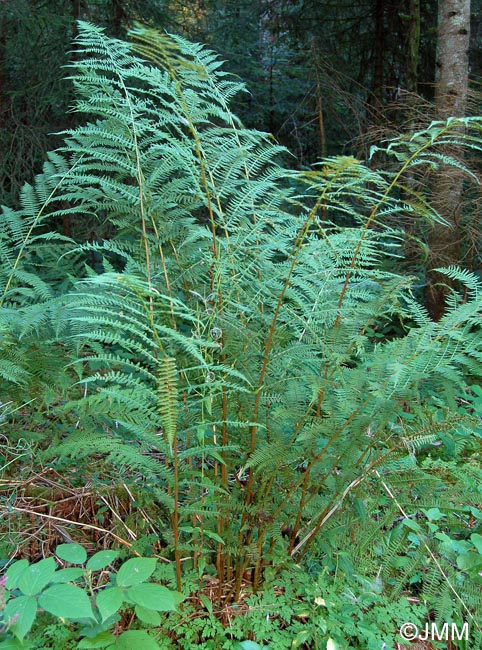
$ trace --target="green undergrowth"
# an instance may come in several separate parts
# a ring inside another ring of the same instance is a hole
[[[427,614],[426,607],[403,598],[391,604],[383,596],[380,582],[369,583],[358,576],[351,582],[344,579],[332,581],[323,571],[316,580],[298,565],[286,565],[283,570],[266,578],[263,590],[256,594],[245,591],[237,603],[218,609],[212,596],[212,590],[218,588],[208,575],[186,574],[186,588],[192,595],[186,598],[164,584],[176,583],[172,565],[156,567],[156,558],[130,558],[115,568],[120,552],[113,550],[99,551],[88,559],[85,549],[77,544],[63,544],[56,547],[55,556],[30,564],[25,558],[11,563],[6,570],[1,589],[3,608],[1,617],[0,648],[79,648],[138,648],[142,650],[198,647],[237,650],[260,648],[330,647],[335,648],[375,647],[384,643],[392,644],[401,625],[408,620],[421,626]]]

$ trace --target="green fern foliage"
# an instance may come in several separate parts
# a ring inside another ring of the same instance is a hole
[[[43,459],[88,458],[117,470],[124,480],[150,491],[169,514],[169,530],[162,531],[176,564],[179,589],[182,563],[189,557],[199,569],[201,557],[215,565],[220,584],[231,585],[220,596],[235,599],[248,572],[256,590],[267,567],[283,554],[299,560],[328,555],[343,535],[359,536],[361,520],[369,540],[384,536],[388,580],[408,532],[390,525],[400,513],[388,491],[389,484],[408,504],[421,482],[420,499],[436,484],[441,500],[450,505],[445,478],[419,460],[456,438],[460,449],[474,439],[472,413],[453,416],[468,375],[481,377],[482,341],[480,334],[481,288],[479,278],[454,268],[445,272],[467,288],[463,300],[454,293],[445,317],[435,324],[411,296],[412,280],[393,271],[403,235],[388,225],[402,212],[416,219],[438,219],[426,201],[401,191],[404,175],[413,165],[436,165],[438,142],[459,137],[457,122],[441,125],[387,145],[397,164],[395,172],[378,172],[350,156],[323,160],[313,171],[285,171],[277,162],[281,150],[268,135],[244,128],[229,108],[230,99],[244,87],[225,75],[215,54],[194,43],[138,27],[132,31],[133,44],[106,37],[101,29],[81,22],[71,77],[78,97],[75,109],[87,116],[87,123],[64,134],[65,144],[50,158],[34,186],[25,188],[21,212],[3,209],[0,239],[4,299],[0,319],[2,341],[0,370],[9,390],[56,363],[45,351],[24,361],[17,351],[37,342],[62,349],[61,370],[72,386],[55,405],[55,416],[70,424],[43,455]],[[59,218],[83,219],[86,214],[109,226],[113,237],[94,242],[75,242],[47,228]],[[372,334],[391,321],[408,325],[395,337],[380,340]],[[410,572],[423,562],[423,553],[414,552]],[[15,326],[8,320],[16,309]]]

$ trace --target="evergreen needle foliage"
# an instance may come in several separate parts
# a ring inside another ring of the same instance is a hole
[[[231,97],[244,90],[242,84],[225,75],[215,54],[194,43],[141,28],[132,30],[132,44],[106,37],[100,29],[81,22],[71,77],[78,97],[75,110],[87,115],[86,125],[64,133],[65,145],[52,154],[34,185],[24,187],[21,211],[3,210],[1,230],[3,306],[0,316],[5,401],[27,398],[35,378],[46,384],[46,367],[58,387],[76,376],[76,384],[54,405],[55,417],[67,424],[61,434],[46,422],[43,436],[54,441],[42,458],[100,459],[153,498],[170,518],[162,533],[176,563],[178,589],[182,589],[182,559],[190,557],[196,567],[215,566],[221,598],[236,599],[248,574],[256,591],[268,567],[292,558],[315,557],[342,542],[349,548],[349,531],[368,519],[370,536],[385,534],[400,513],[382,485],[391,484],[402,502],[413,497],[413,481],[421,480],[420,494],[429,499],[435,481],[441,493],[444,483],[438,472],[419,466],[418,457],[444,438],[470,439],[473,423],[468,415],[453,417],[454,395],[463,393],[466,375],[481,376],[482,342],[480,335],[481,286],[475,276],[452,268],[446,274],[466,287],[463,301],[454,293],[445,317],[435,324],[411,296],[411,279],[394,273],[387,262],[399,255],[402,234],[387,226],[399,214],[436,221],[437,215],[419,195],[408,196],[403,175],[415,165],[438,165],[437,146],[456,140],[479,149],[481,120],[471,119],[465,136],[459,122],[437,123],[427,130],[388,144],[384,154],[394,157],[394,172],[380,173],[352,157],[328,158],[312,171],[288,172],[275,162],[281,150],[267,134],[245,129],[229,108]],[[57,235],[52,224],[59,218],[80,219],[92,214],[115,234],[101,241],[78,243]],[[388,323],[409,324],[388,341],[375,335]],[[387,553],[395,554],[408,529],[387,543]]]

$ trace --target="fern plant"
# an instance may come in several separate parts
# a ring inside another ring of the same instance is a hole
[[[268,135],[244,128],[229,108],[230,99],[244,87],[224,74],[214,54],[181,38],[139,28],[132,30],[132,44],[106,37],[100,29],[81,22],[72,77],[78,97],[76,110],[87,114],[89,123],[65,133],[65,145],[52,156],[35,186],[26,188],[22,213],[4,212],[4,222],[19,223],[16,247],[4,264],[3,324],[16,302],[21,305],[20,319],[40,341],[47,326],[68,353],[66,369],[79,380],[69,400],[56,405],[56,415],[79,423],[45,452],[43,458],[101,459],[139,489],[148,490],[169,520],[158,531],[172,551],[181,591],[183,562],[216,572],[218,599],[238,599],[245,579],[257,590],[268,567],[292,558],[305,558],[363,505],[361,494],[368,490],[376,503],[382,481],[395,474],[407,481],[421,451],[461,425],[441,403],[463,386],[466,373],[481,377],[480,284],[474,276],[451,268],[447,273],[468,288],[464,302],[454,294],[444,319],[434,324],[410,294],[411,280],[387,268],[386,260],[397,257],[402,234],[386,225],[388,218],[407,212],[415,218],[440,219],[418,194],[408,201],[403,175],[416,164],[436,165],[438,142],[465,137],[454,121],[388,144],[398,168],[383,174],[350,157],[327,159],[312,171],[294,172],[282,169],[275,161],[281,150]],[[45,219],[66,215],[78,219],[90,214],[115,228],[115,238],[90,244],[67,241],[48,231]],[[41,241],[66,271],[55,281],[38,268],[30,279],[28,263]],[[378,325],[394,320],[413,324],[406,335],[380,343],[370,335]],[[5,379],[14,384],[23,367],[4,347]],[[79,264],[93,253],[101,263],[101,272]],[[480,140],[468,135],[464,144],[478,148]],[[480,133],[480,120],[473,119],[470,126]]]

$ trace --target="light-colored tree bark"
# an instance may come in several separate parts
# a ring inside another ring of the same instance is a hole
[[[468,55],[470,31],[470,0],[439,0],[435,87],[435,102],[438,119],[465,116],[468,85]],[[458,224],[463,195],[464,175],[456,168],[442,165],[434,175],[432,186],[433,204],[447,223],[447,227],[438,225],[432,229],[429,239],[430,257],[428,264],[427,284],[425,295],[426,306],[434,319],[439,320],[444,313],[447,290],[445,277],[432,270],[437,267],[460,263],[461,251],[461,233]],[[445,150],[446,155],[460,158],[461,152],[454,148]]]

